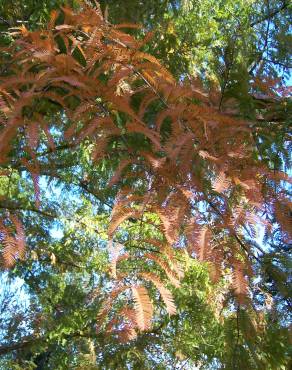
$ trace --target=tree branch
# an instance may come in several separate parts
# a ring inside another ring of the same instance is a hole
[[[275,11],[270,12],[265,16],[255,21],[250,24],[250,27],[254,27],[254,26],[263,22],[267,20],[270,20],[282,11],[289,7],[289,1],[283,1],[283,2],[282,6],[277,9],[273,10]]]
[[[21,342],[19,342],[11,344],[5,344],[1,346],[0,347],[0,355],[4,355],[11,352],[16,350],[20,350],[25,349],[39,342],[45,341],[44,340],[44,338],[35,338],[31,337],[31,338],[27,340],[25,339]]]
[[[18,211],[16,210],[23,211],[28,211],[40,214],[40,215],[53,219],[57,218],[57,216],[56,214],[52,214],[45,211],[43,211],[35,207],[30,207],[32,206],[25,207],[21,205],[14,204],[5,202],[1,202],[0,205],[0,209],[5,209],[13,211]]]

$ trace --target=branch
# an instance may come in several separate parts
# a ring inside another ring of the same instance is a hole
[[[0,24],[4,24],[10,27],[12,27],[13,24],[9,21],[5,19],[1,16],[0,17]]]
[[[105,205],[111,210],[114,206],[103,199],[102,198],[102,194],[98,194],[98,192],[90,189],[89,188],[87,183],[81,180],[78,181],[80,182],[75,182],[71,180],[67,180],[63,179],[61,175],[47,171],[47,166],[43,169],[44,165],[41,167],[40,165],[39,171],[39,175],[42,176],[46,176],[58,179],[62,181],[63,183],[67,183],[70,182],[70,185],[76,186],[84,190],[89,194],[93,195],[97,200]],[[19,171],[27,171],[27,168],[14,163],[13,168]],[[58,169],[62,168],[66,168],[69,167],[65,164],[64,164],[57,166]],[[32,209],[25,209],[27,210],[36,211],[37,213],[37,211],[36,207]]]
[[[249,70],[249,74],[253,75],[252,74],[252,73],[260,62],[263,60],[263,56],[266,49],[268,45],[269,36],[270,26],[270,19],[269,17],[265,36],[264,45],[257,60],[254,64],[252,68]],[[269,8],[269,0],[268,2],[268,10]]]
[[[52,214],[45,211],[43,211],[35,207],[30,207],[32,206],[25,207],[21,205],[14,204],[5,202],[1,202],[0,205],[0,209],[5,209],[15,211],[19,210],[22,211],[28,211],[40,214],[40,215],[53,219],[57,218],[57,216],[56,214]]]
[[[254,27],[254,26],[267,20],[270,20],[282,11],[289,7],[289,1],[284,1],[282,5],[282,6],[277,9],[276,9],[260,19],[259,19],[255,21],[250,24],[250,27]]]
[[[81,181],[77,184],[73,184],[81,188],[90,194],[94,196],[97,200],[101,202],[105,205],[111,209],[113,208],[113,205],[103,200],[97,193],[92,190],[89,189],[87,183]]]
[[[0,355],[4,355],[16,350],[20,350],[25,349],[31,346],[34,346],[39,343],[44,343],[47,341],[47,337],[43,336],[44,337],[37,338],[32,336],[20,342],[9,344],[0,345]],[[93,336],[91,337],[97,336],[92,333],[85,333],[80,330],[78,331],[71,334],[64,335],[64,338],[68,339],[76,337],[82,337],[87,338]]]
[[[280,66],[284,68],[290,69],[292,68],[292,64],[288,65],[290,64],[287,64],[277,61],[265,58],[263,60],[269,63],[275,64]]]
[[[236,45],[236,42],[239,35],[237,32],[239,31],[241,26],[239,25],[238,29],[235,32],[232,38],[232,44],[227,46],[224,51],[224,56],[223,58],[225,66],[225,70],[223,72],[223,76],[224,80],[223,85],[221,91],[221,95],[219,105],[219,111],[221,110],[225,92],[229,81],[230,73],[234,63],[234,57]],[[230,54],[228,55],[229,50],[228,50],[230,47]]]
[[[236,358],[236,353],[239,348],[237,347],[239,346],[240,332],[239,318],[240,312],[240,305],[237,306],[236,317],[236,332],[237,330],[236,342],[233,351],[232,359],[233,365],[234,370],[235,368],[236,362],[235,364]]]
[[[253,254],[240,238],[234,230],[230,230],[232,235],[233,236],[234,236],[239,245],[240,245],[247,254],[249,257],[253,258],[258,262],[260,262],[260,258]],[[205,194],[206,200],[216,213],[218,215],[222,218],[223,218],[223,216],[220,210],[215,206],[213,202],[208,199]]]
[[[39,342],[41,342],[45,340],[45,338],[37,338],[31,337],[30,339],[26,340],[26,339],[21,342],[14,343],[12,344],[8,344],[0,346],[0,355],[4,355],[13,351],[18,350],[24,349],[33,345]]]

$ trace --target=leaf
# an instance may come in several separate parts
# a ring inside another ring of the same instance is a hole
[[[137,333],[135,329],[130,325],[129,324],[125,324],[118,332],[118,338],[121,343],[126,343],[137,338]]]
[[[75,28],[73,25],[61,24],[63,25],[58,25],[54,28],[57,30],[71,30]]]
[[[248,290],[248,285],[244,272],[244,267],[241,261],[235,261],[233,264],[234,269],[232,277],[233,278],[232,283],[236,297],[240,304],[242,304],[246,302]]]
[[[140,25],[129,23],[122,23],[120,24],[119,24],[112,26],[116,29],[125,28],[140,29],[143,27]]]
[[[51,261],[51,265],[55,265],[56,263],[56,257],[54,253],[51,253],[50,258]]]
[[[127,123],[127,130],[130,132],[135,132],[140,133],[144,135],[150,139],[150,140],[154,145],[157,150],[159,150],[161,149],[160,138],[156,132],[137,122],[131,122]]]
[[[9,268],[11,268],[15,263],[15,256],[17,252],[17,245],[16,241],[14,237],[8,234],[6,230],[2,228],[1,230],[0,228],[0,237],[4,246],[3,250],[2,251],[2,255],[4,262],[4,267]]]
[[[12,215],[8,214],[10,215],[5,219],[0,219],[0,240],[4,247],[2,250],[3,263],[5,268],[10,268],[14,265],[17,258],[21,259],[24,257],[25,249],[25,236],[24,231],[22,225],[20,221],[16,215]],[[12,227],[7,225],[7,221],[8,221],[14,225],[14,231]]]
[[[225,173],[221,171],[215,179],[213,183],[212,182],[212,187],[216,192],[221,193],[229,188],[230,184],[231,184],[229,180],[226,177]]]
[[[22,223],[21,222],[16,215],[10,215],[10,218],[14,225],[16,231],[15,238],[17,245],[17,250],[18,258],[22,258],[24,257],[25,249],[25,234]]]
[[[141,213],[134,209],[131,209],[123,208],[122,207],[118,209],[112,217],[109,225],[108,232],[109,237],[113,237],[112,236],[121,223],[130,218],[130,217],[135,218],[139,218]]]
[[[178,237],[178,229],[179,225],[178,220],[179,206],[175,209],[157,209],[156,211],[161,221],[162,221],[164,233],[167,240],[170,245],[174,244],[177,241]]]
[[[157,257],[159,256],[152,254],[148,253],[143,256],[146,258],[148,258],[152,260],[158,264],[163,270],[169,279],[172,284],[177,288],[181,287],[180,286],[180,282],[179,278],[176,273],[177,272],[172,271],[168,264],[160,257]]]
[[[164,285],[159,279],[158,276],[152,273],[142,273],[140,274],[144,279],[149,280],[154,284],[159,291],[164,302],[166,306],[167,312],[171,315],[177,314],[176,313],[176,308],[172,294]]]
[[[25,166],[30,173],[33,181],[34,190],[35,194],[35,199],[36,207],[39,208],[40,204],[40,196],[39,177],[39,167],[37,163],[29,163],[29,162],[26,158],[22,158],[21,161]]]
[[[209,246],[210,234],[210,230],[207,228],[209,227],[203,226],[199,232],[198,237],[198,245],[199,249],[198,258],[200,261],[204,261],[207,260],[210,252]]]
[[[219,159],[211,155],[206,151],[202,150],[201,151],[200,149],[199,154],[203,159],[208,159],[214,162],[218,162],[219,160]]]
[[[119,254],[120,252],[124,247],[123,245],[119,243],[115,243],[115,245],[114,247],[113,242],[111,239],[108,244],[109,244],[108,247],[110,254],[111,263],[110,261],[111,269],[111,273],[114,279],[118,278],[117,277],[117,272],[116,270],[117,266],[117,262],[119,258]]]
[[[133,163],[133,160],[126,158],[121,160],[116,171],[110,180],[108,184],[110,187],[116,184],[119,180],[121,176],[123,171],[129,164]]]
[[[36,150],[39,143],[39,127],[37,123],[31,122],[26,129],[28,140],[29,145],[32,150]]]
[[[142,331],[150,329],[151,325],[151,321],[153,316],[153,307],[151,302],[147,291],[145,287],[141,286],[136,286],[138,287],[131,287],[134,301],[134,307],[136,314],[136,320],[138,328]]]

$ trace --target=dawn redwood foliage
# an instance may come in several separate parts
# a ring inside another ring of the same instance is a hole
[[[285,182],[290,180],[284,173],[270,170],[259,158],[253,136],[252,122],[242,120],[220,110],[220,94],[215,89],[207,91],[196,76],[192,80],[177,82],[155,57],[143,52],[143,47],[151,38],[151,32],[143,39],[137,39],[122,30],[137,27],[131,24],[112,25],[105,20],[100,10],[85,5],[78,14],[65,6],[61,14],[54,12],[46,29],[30,32],[23,26],[14,30],[15,42],[3,51],[7,65],[0,78],[0,164],[7,168],[0,176],[9,177],[9,165],[18,160],[30,174],[34,183],[36,206],[41,209],[42,205],[39,189],[40,166],[38,158],[45,151],[54,152],[57,147],[45,116],[44,102],[62,114],[58,129],[69,148],[75,148],[89,140],[92,144],[92,167],[105,158],[117,157],[119,161],[116,171],[107,186],[115,188],[117,193],[108,230],[111,284],[108,288],[108,295],[97,317],[97,330],[104,326],[107,333],[117,335],[122,342],[136,337],[138,331],[149,330],[155,308],[145,285],[150,282],[159,292],[169,314],[176,314],[175,304],[171,292],[165,285],[166,280],[177,288],[184,273],[183,258],[184,254],[208,263],[212,280],[216,283],[227,268],[232,270],[230,289],[240,304],[245,304],[249,298],[249,279],[253,273],[253,264],[263,252],[255,240],[259,228],[271,233],[275,219],[281,227],[282,237],[287,241],[289,237],[289,210],[291,205],[285,195]],[[2,263],[5,268],[11,267],[15,260],[25,257],[25,237],[21,222],[11,210],[2,211],[0,222],[0,239],[2,247]],[[129,221],[156,231],[155,238],[142,238],[142,233],[137,233],[134,240],[140,245],[149,247],[130,254],[119,240],[119,227]],[[126,261],[130,263],[134,257],[145,261],[144,267],[125,270],[119,268]],[[118,296],[125,298],[125,304],[113,314],[112,304]],[[45,137],[48,148],[39,148],[41,138]],[[148,266],[157,266],[157,274],[149,270]],[[54,168],[54,163],[48,163],[48,167]]]

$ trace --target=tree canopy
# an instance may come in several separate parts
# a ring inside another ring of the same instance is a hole
[[[143,3],[131,0],[94,3],[73,1],[15,2],[12,7],[4,1],[1,10],[0,135],[0,235],[2,275],[0,367],[4,369],[189,369],[288,369],[290,365],[289,338],[291,299],[289,248],[291,237],[291,213],[289,169],[291,101],[287,84],[289,76],[291,6],[285,1],[151,1]]]

